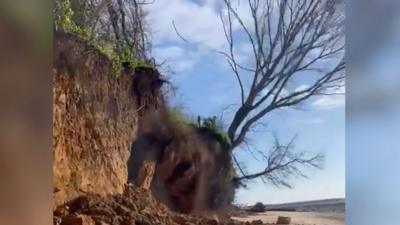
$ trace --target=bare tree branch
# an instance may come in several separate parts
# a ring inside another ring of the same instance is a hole
[[[247,1],[251,17],[251,24],[246,24],[233,5],[233,0],[224,0],[227,11],[225,19],[221,16],[225,36],[229,47],[229,52],[219,52],[226,57],[228,63],[240,86],[242,104],[237,110],[228,129],[228,135],[234,148],[242,144],[250,128],[258,121],[269,113],[280,108],[293,106],[314,96],[332,94],[331,90],[338,88],[344,83],[343,71],[345,67],[344,58],[340,59],[344,54],[344,41],[342,33],[343,18],[336,11],[335,5],[323,0],[313,1],[303,1],[287,0],[279,1],[267,0],[263,1],[251,0]],[[240,65],[235,59],[234,45],[236,41],[232,29],[234,21],[238,23],[253,51],[251,55],[255,68],[249,68],[244,65]],[[309,88],[301,91],[288,92],[288,86],[306,76],[311,77],[307,72],[314,74],[314,79],[306,78]],[[243,75],[239,68],[247,73],[251,72],[253,77],[250,89],[245,93],[241,77]],[[332,67],[327,72],[323,68],[328,64]]]
[[[274,146],[268,154],[261,152],[260,153],[264,159],[267,163],[265,169],[259,172],[253,174],[249,174],[245,175],[235,178],[235,182],[239,182],[240,183],[247,180],[258,178],[262,178],[264,182],[269,182],[277,186],[291,187],[288,181],[291,177],[301,177],[308,178],[301,170],[306,167],[317,168],[321,168],[324,160],[324,155],[320,154],[315,155],[310,157],[307,157],[305,152],[296,153],[293,151],[296,138],[296,136],[291,139],[288,144],[282,145],[277,137],[275,136]]]
[[[246,0],[246,5],[249,14],[244,17],[235,5],[236,0],[224,0],[226,10],[221,11],[220,17],[228,47],[227,51],[219,51],[226,59],[228,64],[240,87],[241,101],[228,127],[227,132],[233,149],[243,144],[252,152],[246,141],[256,125],[271,112],[288,107],[295,107],[314,96],[338,94],[345,82],[345,75],[344,40],[343,31],[344,17],[336,8],[335,1],[325,0],[308,1],[286,0],[279,1],[269,0]],[[320,168],[324,156],[320,154],[306,158],[306,152],[294,153],[294,138],[286,145],[281,145],[275,136],[274,148],[268,153],[261,154],[266,163],[265,169],[257,173],[249,174],[241,168],[235,157],[234,161],[241,175],[234,180],[239,183],[248,180],[258,178],[276,185],[290,187],[287,178],[291,176],[307,177],[302,171],[302,167]],[[235,49],[239,41],[249,43],[252,52],[248,55],[252,66],[237,62],[238,54]],[[245,88],[243,80],[246,75],[251,82],[249,89]],[[300,81],[305,88],[297,89],[294,85]]]
[[[172,20],[172,24],[175,31],[175,32],[178,36],[179,37],[185,42],[190,42],[185,38],[179,33],[175,24],[175,22],[176,21]]]

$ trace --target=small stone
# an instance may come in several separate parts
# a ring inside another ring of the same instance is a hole
[[[262,220],[253,220],[251,224],[254,225],[263,225],[263,224]]]
[[[288,217],[279,216],[276,223],[279,224],[289,224],[291,223],[291,219],[292,218]]]
[[[208,221],[208,224],[211,225],[218,225],[219,223],[217,220],[213,219],[212,219]]]
[[[111,225],[103,221],[98,221],[94,224],[97,225]]]
[[[135,221],[135,225],[152,225],[152,223],[146,218],[141,218]]]
[[[54,211],[53,215],[54,214],[55,216],[64,217],[69,214],[69,207],[66,205],[64,205],[59,207]]]
[[[116,213],[117,211],[118,215],[128,215],[130,214],[130,210],[129,208],[122,205],[118,205],[116,208]]]
[[[63,219],[61,225],[95,225],[95,223],[91,217],[86,215],[72,215]]]
[[[63,220],[59,217],[55,216],[53,218],[53,224],[56,225],[60,225],[62,221]]]
[[[58,100],[60,103],[65,104],[66,102],[66,94],[65,93],[61,93]]]

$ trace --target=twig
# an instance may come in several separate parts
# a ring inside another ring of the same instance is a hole
[[[174,29],[176,33],[183,41],[188,43],[189,41],[182,36],[178,31],[175,24],[174,20],[172,20],[172,24]]]

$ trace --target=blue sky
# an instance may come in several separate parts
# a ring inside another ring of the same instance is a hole
[[[153,33],[153,56],[160,62],[164,60],[173,73],[171,77],[171,82],[179,88],[170,98],[170,104],[182,107],[187,116],[220,116],[225,106],[239,103],[239,89],[234,77],[223,57],[217,51],[226,48],[222,27],[218,14],[219,5],[221,1],[213,0],[196,1],[184,0],[158,0],[154,4],[146,6],[149,13],[148,19]],[[268,128],[260,127],[256,132],[249,135],[251,146],[256,149],[265,151],[269,150],[272,136],[276,134],[283,140],[288,140],[298,133],[296,149],[300,151],[307,150],[310,154],[321,152],[326,154],[325,168],[321,170],[315,170],[305,171],[311,179],[291,179],[294,189],[278,189],[269,184],[264,184],[260,181],[249,182],[248,189],[238,190],[237,197],[237,203],[252,204],[260,200],[266,203],[273,203],[342,197],[345,196],[345,105],[344,96],[324,96],[312,98],[297,109],[285,109],[266,116],[262,121],[268,123]],[[237,149],[235,155],[246,165],[248,171],[257,171],[263,168],[263,163],[256,160],[244,149]],[[241,61],[246,62],[250,49],[248,44],[244,41],[239,40],[237,50]],[[224,113],[223,120],[227,125],[235,109],[234,105]],[[181,35],[190,41],[183,42],[176,34],[171,22],[174,21]],[[246,21],[247,15],[244,6],[239,9]],[[300,80],[292,88],[301,87],[306,81]]]

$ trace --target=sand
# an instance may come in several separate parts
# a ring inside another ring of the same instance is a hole
[[[231,218],[233,219],[241,221],[261,220],[265,223],[276,223],[278,216],[287,216],[292,218],[292,224],[311,225],[345,225],[344,212],[294,212],[272,211],[267,212],[254,214],[242,217],[235,217]]]

